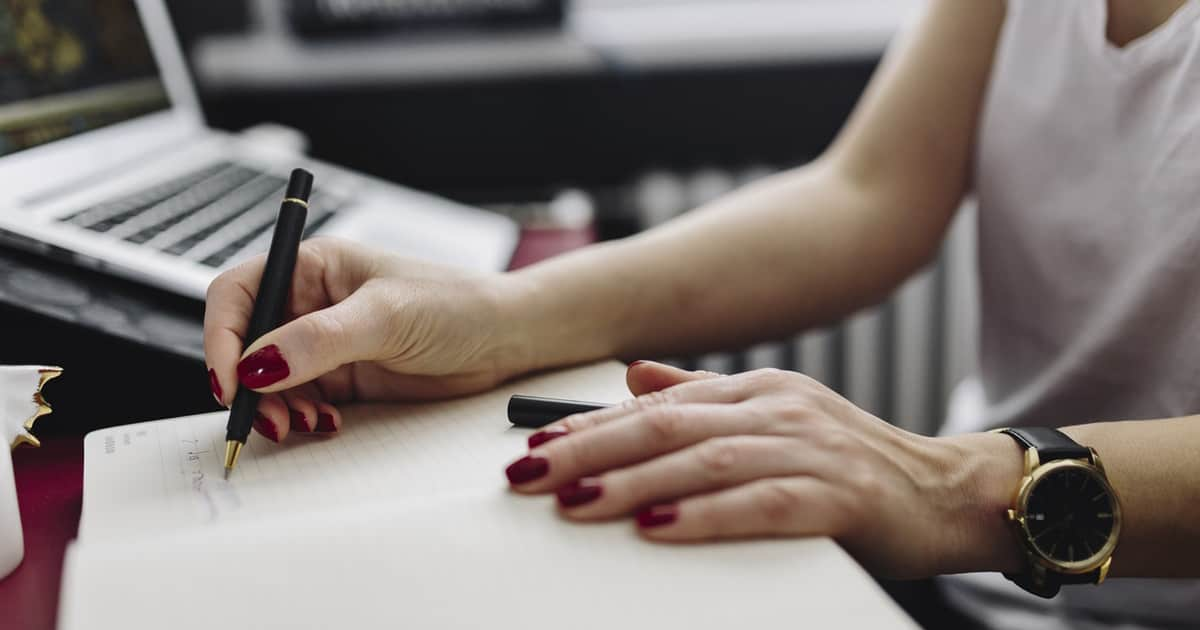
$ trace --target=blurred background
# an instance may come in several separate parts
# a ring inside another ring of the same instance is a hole
[[[850,113],[890,41],[912,18],[924,0],[204,0],[164,0],[210,127],[238,133],[248,130],[294,146],[321,160],[511,217],[523,227],[512,268],[599,240],[621,238],[655,226],[753,180],[807,162],[824,151]],[[79,436],[99,427],[215,410],[202,352],[203,302],[0,244],[0,328],[9,331],[0,347],[0,364],[38,363],[65,366],[66,374],[46,388],[56,411],[34,427],[44,447],[14,452],[18,469],[42,494],[22,501],[54,527],[33,535],[54,538],[58,554],[74,530],[54,533],[78,515]],[[915,432],[933,433],[941,423],[950,389],[974,367],[974,214],[968,202],[952,229],[939,258],[885,302],[827,328],[762,344],[696,356],[646,357],[726,373],[770,366],[805,371],[875,414]],[[16,32],[7,17],[56,4],[39,0],[3,0],[0,13],[0,41]],[[67,0],[56,5],[102,11],[129,0]],[[38,587],[53,593],[59,562],[52,557]],[[14,64],[12,51],[0,48],[0,64]],[[53,601],[45,600],[42,610],[52,619]]]
[[[514,217],[526,228],[514,267],[595,240],[620,238],[667,220],[753,179],[806,162],[826,148],[858,98],[889,41],[922,4],[918,0],[318,0],[166,0],[210,126],[234,132],[269,123],[264,132],[285,135],[317,158]],[[34,330],[0,351],[0,362],[59,363],[69,368],[59,387],[73,392],[58,403],[63,421],[39,424],[40,433],[84,430],[116,423],[211,410],[200,337],[202,303],[5,249],[0,251],[0,323],[12,330]],[[965,212],[939,261],[885,304],[828,329],[749,348],[692,357],[664,357],[682,365],[726,372],[769,366],[803,370],[826,382],[868,409],[911,430],[931,432],[939,425],[948,389],[972,364],[971,215]],[[96,407],[116,394],[122,404]]]

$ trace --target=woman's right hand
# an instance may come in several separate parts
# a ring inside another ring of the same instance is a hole
[[[345,241],[324,238],[305,241],[300,248],[284,324],[245,347],[243,342],[266,257],[260,256],[221,274],[208,288],[204,325],[205,351],[214,395],[223,406],[231,405],[238,382],[264,394],[254,428],[276,442],[292,431],[337,431],[342,423],[335,404],[352,401],[416,400],[448,397],[485,390],[532,367],[507,308],[517,290],[515,277],[497,273],[476,273],[404,259]]]

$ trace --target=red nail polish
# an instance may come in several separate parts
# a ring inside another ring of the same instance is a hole
[[[639,527],[646,528],[653,528],[668,525],[675,522],[678,518],[678,509],[676,505],[672,504],[665,504],[661,505],[651,506],[639,511],[636,515],[636,520]]]
[[[577,507],[594,501],[602,496],[604,490],[598,478],[584,478],[560,488],[556,492],[559,504],[565,508]]]
[[[511,484],[524,484],[542,477],[548,473],[549,467],[549,463],[546,458],[529,456],[525,456],[508,466],[505,472]]]
[[[270,440],[277,443],[280,441],[276,426],[260,413],[257,412],[253,425],[256,430],[265,437]]]
[[[290,372],[289,366],[276,345],[268,345],[256,351],[241,361],[237,367],[238,378],[241,384],[248,388],[253,389],[263,388],[280,381],[289,376]]]
[[[310,432],[304,414],[294,409],[289,408],[290,422],[290,429],[295,432]]]
[[[333,418],[332,414],[323,412],[318,414],[318,420],[316,426],[316,430],[319,432],[335,432],[338,430]]]
[[[631,368],[635,367],[642,364],[646,363],[646,361],[644,360],[636,360],[632,362],[631,362],[628,367]]]
[[[552,427],[536,432],[529,436],[527,440],[528,446],[531,449],[557,438],[567,435],[569,431],[564,427],[559,426],[557,427]]]
[[[208,372],[210,379],[210,387],[216,401],[223,406],[222,397],[223,392],[214,369],[210,368]]]

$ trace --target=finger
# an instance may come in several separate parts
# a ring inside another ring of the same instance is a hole
[[[833,487],[814,477],[797,476],[780,479],[764,479],[708,494],[684,499],[676,503],[651,506],[640,511],[636,516],[639,531],[649,539],[665,542],[688,542],[770,536],[838,536],[843,526]]]
[[[209,286],[206,297],[204,321],[204,344],[206,360],[210,370],[210,385],[217,400],[224,406],[231,404],[237,384],[236,366],[245,348],[244,338],[250,319],[267,256],[259,255],[219,275]],[[334,258],[338,250],[321,241],[307,241],[301,244],[289,296],[289,313],[304,313],[328,304],[328,298],[324,293],[326,285],[322,277],[329,258]]]
[[[307,382],[346,364],[378,358],[384,333],[378,304],[367,292],[359,291],[352,294],[345,300],[327,308],[306,314],[264,335],[247,349],[237,367],[238,380],[243,385],[257,391],[271,392],[286,389]]]
[[[277,443],[283,440],[289,431],[290,417],[287,405],[278,395],[268,395],[261,398],[257,407],[257,412],[253,425],[253,429],[266,438]]]
[[[662,390],[652,391],[603,409],[569,416],[548,425],[530,437],[531,446],[568,433],[576,433],[661,406],[679,403],[739,403],[749,395],[740,381],[735,377],[720,377],[712,373],[706,373],[706,377],[685,381]]]
[[[514,487],[523,492],[539,493],[555,489],[579,478],[630,465],[689,446],[713,437],[759,433],[761,420],[757,414],[746,413],[736,405],[697,404],[693,403],[651,407],[625,418],[618,419],[577,434],[573,433],[531,449],[528,455],[511,465],[506,472]]]
[[[815,449],[805,449],[801,441],[777,436],[740,436],[710,439],[690,447],[638,464],[567,484],[557,490],[558,503],[567,517],[579,520],[596,520],[629,514],[642,507],[727,488],[764,478],[803,475],[822,478],[834,473],[839,464],[832,455]]]
[[[309,433],[315,430],[318,419],[318,412],[313,398],[304,396],[300,392],[300,388],[288,390],[280,394],[289,409],[289,427],[291,433]]]
[[[665,364],[651,361],[637,361],[629,365],[626,377],[629,390],[634,396],[638,396],[665,389],[684,382],[690,381],[710,379],[720,375],[711,372],[686,370]]]
[[[256,278],[261,276],[262,261],[256,259],[238,266],[218,276],[210,285],[207,292],[204,319],[204,346],[206,363],[209,367],[210,386],[219,403],[226,407],[231,403],[237,384],[235,366],[242,352],[243,336],[248,325],[256,291],[247,288],[258,284]]]
[[[317,412],[317,423],[315,427],[315,432],[325,434],[335,434],[341,431],[343,424],[343,419],[342,415],[336,406],[322,401],[316,402]]]

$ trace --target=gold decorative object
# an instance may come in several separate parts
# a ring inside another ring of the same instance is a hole
[[[13,448],[23,443],[37,447],[41,443],[29,432],[39,418],[52,412],[42,394],[42,390],[46,383],[62,374],[62,368],[43,366],[0,366],[0,437]],[[23,532],[21,526],[10,449],[0,448],[0,579],[11,572],[23,559]]]

